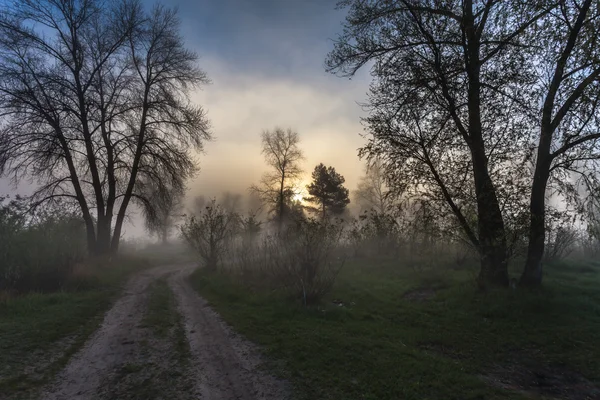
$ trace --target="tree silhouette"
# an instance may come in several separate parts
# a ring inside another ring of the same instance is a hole
[[[314,209],[319,211],[322,219],[326,219],[330,215],[341,215],[346,209],[346,207],[350,202],[348,189],[343,186],[345,180],[343,176],[336,172],[333,167],[327,167],[321,163],[317,165],[312,173],[312,182],[306,186],[311,197],[306,197],[306,201],[317,205]]]
[[[379,214],[385,214],[390,212],[393,207],[395,199],[386,182],[386,176],[384,168],[380,160],[376,158],[373,162],[367,164],[364,175],[359,182],[357,188],[354,192],[354,197],[361,207],[361,211],[374,210]]]
[[[172,192],[163,193],[159,190],[155,190],[148,195],[148,199],[152,202],[153,206],[151,209],[145,209],[145,225],[148,232],[155,235],[161,240],[162,244],[168,244],[169,236],[176,223],[183,217],[183,199],[185,194],[182,190],[176,193]]]
[[[268,166],[271,167],[271,171],[264,174],[259,185],[253,185],[250,189],[253,193],[258,194],[262,200],[269,208],[269,212],[273,214],[280,227],[286,216],[286,199],[290,199],[294,196],[290,195],[295,192],[295,184],[302,172],[299,162],[304,158],[299,146],[300,139],[298,133],[290,129],[275,128],[273,131],[264,131],[262,135],[262,153]]]
[[[380,157],[389,169],[399,171],[397,184],[419,187],[423,194],[433,190],[435,198],[440,198],[454,215],[480,255],[481,263],[479,281],[482,286],[491,285],[508,286],[508,255],[503,210],[495,177],[505,173],[510,164],[505,160],[529,148],[527,120],[521,109],[529,100],[524,94],[534,91],[518,90],[530,80],[530,70],[522,67],[528,62],[525,49],[534,44],[523,35],[555,7],[551,2],[535,1],[530,2],[413,0],[346,0],[339,3],[349,9],[344,30],[327,60],[327,69],[349,77],[365,65],[372,65],[373,84],[369,101],[371,115],[365,120],[371,139],[361,154],[370,157]],[[475,202],[477,209],[477,226],[471,226],[462,211],[464,201]]]
[[[560,2],[560,12],[549,14],[546,21],[551,28],[538,33],[535,40],[546,44],[536,58],[540,69],[547,72],[543,74],[539,86],[545,88],[539,101],[543,105],[539,114],[539,134],[534,177],[531,188],[529,241],[526,264],[521,279],[521,284],[528,286],[539,286],[542,281],[542,267],[546,238],[546,200],[548,183],[553,176],[557,178],[559,192],[578,193],[577,189],[568,183],[573,181],[573,175],[580,176],[582,181],[589,186],[598,184],[598,161],[600,157],[600,115],[598,106],[600,102],[600,48],[597,43],[600,32],[600,9],[596,0],[586,0],[579,2],[568,0]]]
[[[201,150],[203,141],[210,138],[208,122],[202,109],[189,101],[190,91],[207,81],[205,74],[197,68],[197,56],[185,48],[175,11],[159,6],[146,13],[138,0],[110,1],[23,0],[3,6],[0,12],[0,115],[4,116],[0,130],[0,174],[11,173],[15,182],[27,176],[37,179],[40,185],[33,196],[36,205],[59,199],[78,204],[86,225],[88,249],[93,255],[117,251],[129,205],[136,203],[149,214],[155,213],[155,204],[148,195],[157,191],[165,195],[183,190],[186,180],[198,170],[190,150]]]

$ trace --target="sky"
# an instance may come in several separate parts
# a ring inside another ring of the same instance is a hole
[[[248,184],[259,180],[265,168],[260,152],[260,135],[263,130],[280,126],[298,131],[306,158],[305,165],[307,177],[314,166],[320,162],[333,166],[346,178],[349,189],[354,187],[362,170],[356,154],[363,141],[359,134],[363,130],[360,124],[361,108],[357,103],[365,100],[368,82],[366,72],[352,80],[337,77],[324,70],[324,59],[333,45],[332,40],[341,29],[344,13],[335,9],[335,0],[239,0],[205,1],[179,0],[170,2],[180,10],[183,34],[190,46],[200,54],[202,67],[213,82],[194,96],[198,103],[205,107],[212,123],[215,140],[206,145],[205,153],[200,158],[202,171],[190,186],[190,194],[215,194],[222,187],[232,190],[246,190]]]
[[[354,189],[363,170],[363,163],[357,158],[357,150],[364,142],[360,118],[364,113],[359,104],[365,101],[369,80],[368,71],[361,71],[354,79],[341,78],[326,72],[324,68],[324,60],[341,28],[345,14],[343,10],[336,10],[336,0],[162,0],[163,4],[178,9],[182,24],[181,32],[189,48],[197,52],[200,57],[200,66],[208,75],[212,82],[193,95],[193,100],[205,108],[212,125],[213,141],[206,143],[204,152],[197,157],[201,170],[189,184],[188,200],[198,195],[209,197],[218,196],[225,191],[245,193],[250,185],[258,181],[266,169],[260,151],[260,136],[262,131],[276,127],[291,128],[298,132],[306,159],[303,165],[305,172],[304,184],[308,183],[311,170],[320,162],[333,167],[346,178],[346,185],[350,190]],[[27,182],[14,189],[5,179],[0,181],[0,194],[17,193],[27,194],[30,190]],[[141,232],[141,223],[133,223],[128,229],[130,234]],[[155,1],[143,1],[150,8]]]

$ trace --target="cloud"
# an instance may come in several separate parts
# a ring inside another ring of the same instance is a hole
[[[242,74],[213,58],[202,63],[213,83],[194,95],[194,100],[206,108],[213,127],[215,140],[206,144],[204,154],[199,155],[202,171],[190,185],[190,196],[201,194],[214,196],[225,190],[244,191],[252,183],[258,181],[266,168],[260,153],[260,135],[262,131],[276,126],[289,127],[299,132],[306,159],[304,163],[307,178],[314,166],[320,162],[333,166],[346,177],[347,183],[352,190],[363,168],[357,157],[357,149],[365,142],[359,135],[362,131],[360,117],[363,113],[356,101],[363,100],[367,82],[359,80],[353,81],[344,80],[331,76],[329,80],[318,82],[303,82],[293,77],[287,78],[280,77],[268,78],[259,73]]]
[[[341,79],[325,72],[323,62],[332,45],[330,40],[341,28],[342,13],[334,9],[335,0],[307,0],[302,2],[277,0],[227,0],[219,1],[173,0],[168,4],[178,7],[182,23],[182,34],[189,46],[201,55],[200,64],[213,83],[192,96],[194,101],[206,108],[213,127],[214,141],[206,143],[204,153],[196,155],[202,171],[189,183],[189,199],[201,194],[209,197],[218,196],[225,191],[244,193],[252,183],[257,182],[266,169],[260,151],[260,135],[262,131],[277,126],[293,128],[299,132],[306,159],[304,163],[306,184],[314,166],[321,162],[332,166],[346,178],[346,187],[354,189],[362,170],[362,164],[357,157],[357,148],[362,145],[360,118],[363,113],[357,102],[364,101],[370,78],[367,71],[362,71],[354,80]],[[24,183],[15,190],[8,186],[7,179],[0,179],[0,194],[14,192],[31,192],[31,185]],[[126,229],[128,235],[142,235],[142,224],[134,217]]]

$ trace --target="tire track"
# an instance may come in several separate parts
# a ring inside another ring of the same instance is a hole
[[[131,277],[126,285],[123,294],[106,314],[100,328],[91,336],[83,347],[71,359],[67,365],[58,375],[54,381],[43,390],[40,398],[44,400],[78,400],[98,398],[101,383],[112,373],[125,363],[132,352],[132,345],[143,339],[139,328],[148,300],[148,287],[152,282],[161,277],[176,270],[177,267],[162,267],[149,269]]]
[[[184,317],[186,332],[192,356],[192,363],[196,376],[195,380],[197,389],[201,399],[212,400],[279,400],[288,398],[288,391],[285,383],[266,373],[261,367],[262,363],[260,355],[256,347],[233,332],[222,320],[218,314],[209,307],[206,301],[197,294],[187,280],[196,267],[190,266],[181,269],[168,279],[169,284],[175,294],[180,312]]]

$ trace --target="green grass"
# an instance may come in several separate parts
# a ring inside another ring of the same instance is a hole
[[[143,321],[144,326],[152,328],[155,334],[159,337],[163,338],[167,337],[171,329],[176,323],[177,313],[175,309],[175,302],[173,294],[168,285],[165,279],[159,279],[153,283],[150,289],[150,296],[147,309]]]
[[[276,294],[261,294],[241,286],[225,276],[198,270],[192,277],[192,284],[223,316],[235,329],[263,346],[270,359],[283,363],[286,376],[293,382],[298,399],[502,399],[550,398],[554,390],[570,390],[562,387],[536,387],[528,382],[530,371],[552,369],[600,383],[600,349],[597,345],[600,328],[600,263],[556,264],[548,268],[544,289],[534,291],[518,290],[501,290],[485,293],[478,292],[473,282],[473,271],[429,270],[417,272],[389,263],[353,262],[348,263],[338,278],[332,294],[317,307],[305,308]],[[427,301],[411,301],[404,297],[406,293],[419,288],[435,288],[435,295]],[[332,303],[332,299],[341,300],[345,306],[340,307]],[[491,381],[503,381],[504,385],[491,385]]]
[[[155,335],[164,339],[172,335],[171,340],[173,340],[175,349],[179,357],[181,362],[186,362],[189,354],[189,345],[186,339],[183,320],[181,314],[178,312],[175,298],[165,279],[159,279],[153,283],[150,289],[150,296],[147,310],[143,320],[144,325],[153,329]]]
[[[115,297],[119,294],[123,283],[130,274],[146,266],[146,261],[131,259],[124,259],[114,262],[112,266],[96,265],[77,276],[69,283],[69,290],[52,293],[34,293],[6,299],[0,303],[0,391],[3,395],[21,397],[25,392],[43,384],[65,365],[71,355],[81,347],[89,335],[95,331],[102,319],[103,313],[109,309]]]
[[[193,389],[192,381],[188,379],[185,373],[190,367],[190,350],[185,334],[183,318],[177,310],[176,299],[164,277],[152,283],[149,289],[148,304],[142,320],[143,327],[151,331],[141,342],[141,353],[135,364],[129,363],[124,365],[110,385],[109,398],[145,399],[160,399],[173,398],[183,393],[191,393]]]

